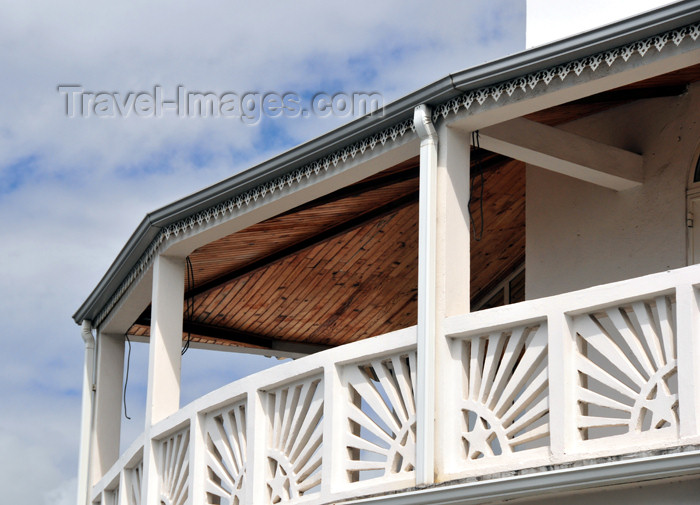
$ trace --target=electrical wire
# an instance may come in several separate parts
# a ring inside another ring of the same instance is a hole
[[[482,240],[484,232],[484,216],[483,205],[484,177],[483,168],[481,165],[481,159],[476,156],[474,166],[476,173],[474,177],[470,177],[470,190],[468,208],[470,224],[474,240],[478,242]],[[478,176],[480,179],[479,207],[480,221],[480,230],[477,235],[475,222],[471,207],[474,193],[474,181]],[[479,131],[478,130],[471,133],[473,152],[476,153],[480,151]]]
[[[187,287],[187,292],[194,288],[194,273],[192,264],[189,255],[186,259]],[[194,301],[193,297],[187,297],[186,302],[185,321],[190,322],[193,320],[194,308]],[[191,337],[191,333],[188,327],[187,337],[186,341],[181,351],[181,355],[184,355],[190,347]]]
[[[127,333],[125,337],[128,344],[128,349],[126,371],[124,385],[123,394],[123,398],[124,414],[126,419],[131,420],[127,413],[126,394],[129,376],[130,363],[131,347],[131,343]]]

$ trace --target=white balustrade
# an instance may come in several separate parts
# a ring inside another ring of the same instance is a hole
[[[124,473],[124,485],[122,493],[124,496],[123,500],[126,502],[126,505],[141,505],[141,490],[143,470],[143,461],[141,458],[138,463],[133,467],[125,468]]]
[[[189,478],[190,472],[189,463],[190,433],[189,426],[159,442],[159,454],[157,464],[160,478],[159,495],[161,503],[168,505],[185,505],[189,497],[190,485]]]
[[[534,325],[521,325],[511,329],[463,340],[461,353],[463,372],[460,403],[463,417],[462,439],[465,459],[470,460],[500,456],[513,456],[516,452],[528,449],[530,443],[543,440],[546,447],[549,436],[548,413],[548,384],[546,360],[547,350],[547,327],[545,322]]]
[[[265,454],[267,459],[268,471],[266,482],[269,503],[292,503],[318,494],[320,490],[322,463],[321,447],[323,443],[323,381],[321,376],[313,376],[275,389],[266,393],[266,412],[270,420]]]
[[[414,350],[404,354],[397,354],[343,367],[343,384],[349,394],[345,405],[346,419],[343,445],[349,455],[345,462],[346,470],[352,482],[363,482],[372,478],[401,480],[410,479],[415,467],[416,417],[415,387],[416,383],[416,355]]]
[[[697,288],[700,283],[700,266],[688,268],[445,319],[443,326],[451,356],[441,376],[451,380],[440,385],[451,399],[437,412],[439,429],[445,429],[452,442],[439,458],[440,481],[539,467],[542,472],[550,465],[700,443],[695,409],[699,384],[688,384],[681,377],[696,377],[699,335],[694,335],[698,317]],[[154,426],[131,446],[93,489],[92,503],[103,505],[141,505],[144,443],[150,443],[156,459],[159,498],[164,505],[325,503],[415,486],[416,458],[416,331],[414,327],[329,350],[278,366],[230,384],[200,398]],[[678,313],[684,307],[694,308],[693,314]],[[675,302],[679,292],[684,293],[684,304]]]
[[[639,439],[650,435],[674,438],[678,437],[678,413],[676,345],[675,321],[673,315],[675,300],[672,295],[661,295],[654,298],[577,316],[574,321],[577,342],[576,353],[576,368],[581,379],[576,391],[576,400],[582,409],[577,418],[577,427],[585,441],[613,436]]]
[[[247,447],[246,412],[246,406],[244,401],[240,401],[207,414],[205,423],[206,437],[206,473],[205,490],[209,502],[216,502],[238,504],[244,501],[244,485],[246,473]]]

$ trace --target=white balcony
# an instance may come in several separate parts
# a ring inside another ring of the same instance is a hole
[[[700,285],[700,265],[449,318],[443,324],[449,352],[439,358],[437,377],[436,437],[437,483],[459,482],[485,488],[504,473],[528,469],[527,475],[553,473],[564,467],[591,468],[624,455],[627,462],[700,443],[699,419],[700,359],[698,292]],[[156,503],[171,505],[218,503],[222,504],[329,503],[392,491],[409,490],[415,486],[416,446],[416,328],[412,327],[301,358],[232,383],[202,397],[157,424],[133,444],[92,490],[92,502],[106,505]],[[142,499],[141,482],[147,472],[158,474],[149,500]],[[144,469],[144,451],[153,451],[155,466]]]

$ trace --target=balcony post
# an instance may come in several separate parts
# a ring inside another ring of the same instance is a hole
[[[556,307],[552,307],[552,311],[547,316],[548,342],[547,364],[548,372],[550,449],[553,461],[564,461],[576,442],[576,413],[577,405],[575,396],[577,380],[574,352],[574,336],[571,317],[567,315]]]
[[[206,437],[204,427],[204,423],[205,415],[194,411],[190,419],[190,449],[189,453],[190,485],[190,503],[193,505],[203,505],[205,502],[206,495],[205,481],[207,477],[206,460]]]
[[[184,291],[185,259],[158,255],[154,261],[151,309],[151,329],[150,334],[147,400],[145,421],[146,437],[144,449],[144,473],[142,485],[142,496],[147,504],[159,503],[158,489],[159,481],[156,462],[158,455],[156,449],[159,445],[151,437],[151,427],[179,410]]]
[[[341,410],[345,401],[348,401],[347,395],[342,386],[339,371],[336,365],[332,364],[324,366],[324,377],[323,381],[324,393],[324,400],[322,460],[322,473],[321,492],[323,496],[328,496],[342,483],[341,478],[343,474],[348,452],[343,446],[345,431],[344,421]]]
[[[677,317],[676,348],[678,378],[679,424],[679,435],[681,439],[689,437],[697,437],[700,432],[700,374],[700,345],[697,340],[700,336],[700,314],[697,291],[693,285],[679,285],[676,292],[676,311]]]
[[[247,453],[246,474],[244,487],[245,503],[254,504],[268,503],[267,474],[267,434],[269,423],[263,403],[266,393],[252,389],[248,394],[246,406],[247,418]]]
[[[91,449],[91,473],[90,486],[92,487],[119,458],[123,378],[124,358],[124,335],[114,335],[99,333],[97,339],[96,383],[94,415]]]
[[[456,393],[455,368],[461,365],[461,361],[453,358],[450,344],[443,329],[443,322],[446,317],[469,313],[470,309],[470,228],[469,210],[470,186],[470,145],[469,134],[461,132],[442,124],[438,131],[440,142],[437,171],[436,250],[436,342],[436,380],[435,397],[436,401],[435,472],[439,481],[450,472],[450,468],[459,454],[459,437],[461,422],[461,412],[453,405]]]

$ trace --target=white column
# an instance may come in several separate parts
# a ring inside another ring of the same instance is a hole
[[[120,335],[112,335],[99,333],[97,340],[96,384],[94,414],[91,449],[91,476],[90,485],[93,486],[119,458],[123,378],[124,358],[124,337]]]
[[[435,396],[436,400],[435,473],[438,479],[449,472],[450,463],[459,455],[459,427],[461,423],[461,413],[454,403],[459,394],[459,385],[455,378],[462,360],[453,359],[448,339],[444,337],[443,322],[445,317],[468,313],[470,309],[470,238],[469,215],[470,165],[470,140],[468,134],[446,127],[443,123],[438,131],[439,143],[437,174],[436,251],[436,338],[435,342],[436,356],[436,381]]]
[[[150,430],[152,426],[179,410],[184,291],[185,259],[158,255],[154,261],[151,309],[151,323],[149,349],[149,361],[146,417],[145,421],[146,437],[144,448],[144,473],[142,485],[142,502],[150,505],[159,503],[159,478],[157,464],[160,448],[160,443],[151,439]]]
[[[147,400],[146,413],[146,429],[178,410],[180,399],[180,383],[184,290],[185,260],[181,258],[175,258],[159,255],[155,260],[153,278],[153,290],[151,308],[151,319]]]
[[[677,353],[679,416],[679,434],[681,438],[696,437],[700,432],[700,313],[697,290],[691,285],[682,285],[677,287],[676,296],[677,332],[676,339]]]

